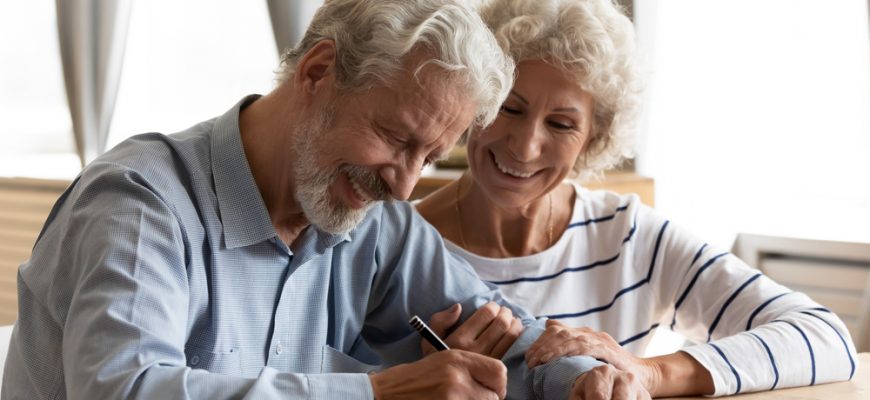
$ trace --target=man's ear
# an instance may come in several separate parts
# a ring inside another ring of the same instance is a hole
[[[336,59],[336,49],[334,41],[330,40],[322,40],[313,46],[301,59],[297,64],[294,76],[294,86],[300,89],[305,95],[314,96],[319,92],[326,90],[330,92],[334,91],[336,80],[336,71],[335,67]]]

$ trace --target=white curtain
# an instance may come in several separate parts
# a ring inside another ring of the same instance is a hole
[[[323,0],[267,0],[268,7],[277,49],[279,56],[287,50],[296,46],[303,36],[311,19],[319,6],[323,4]]]
[[[67,95],[77,150],[83,166],[104,152],[115,103],[121,71],[132,0],[56,0],[57,21],[62,64]]]

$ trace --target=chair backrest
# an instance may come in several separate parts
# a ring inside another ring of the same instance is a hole
[[[752,234],[739,234],[731,251],[750,265],[756,267],[774,280],[788,287],[805,293],[816,301],[837,313],[847,326],[858,351],[870,351],[870,243],[828,241]]]

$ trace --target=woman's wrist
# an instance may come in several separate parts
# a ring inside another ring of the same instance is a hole
[[[640,377],[652,398],[658,397],[713,394],[715,390],[710,372],[693,357],[687,353],[679,351],[675,353],[666,355],[643,359],[644,371],[645,376]]]

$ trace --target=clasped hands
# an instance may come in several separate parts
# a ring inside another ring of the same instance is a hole
[[[457,326],[462,311],[459,303],[433,315],[428,324],[450,347],[451,351],[437,352],[425,341],[421,341],[422,350],[426,357],[420,361],[391,368],[370,376],[376,399],[411,398],[503,399],[506,394],[507,371],[500,359],[524,330],[521,321],[515,317],[509,308],[490,302],[480,308],[462,324]],[[609,363],[591,370],[576,378],[569,398],[586,400],[609,399],[649,399],[648,385],[652,384],[654,368],[625,350],[607,334],[586,328],[571,328],[557,321],[547,321],[547,329],[525,353],[527,365],[532,368],[563,356],[587,355]]]

